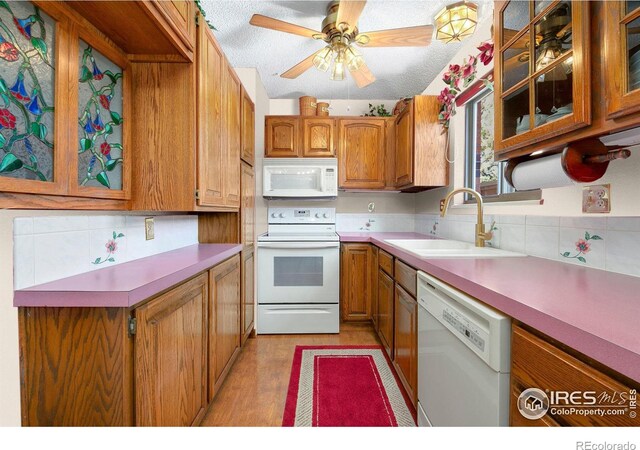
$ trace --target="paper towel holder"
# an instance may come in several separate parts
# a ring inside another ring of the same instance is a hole
[[[619,147],[612,149],[608,148],[598,139],[588,139],[568,144],[562,152],[561,161],[562,167],[567,176],[574,181],[584,183],[596,181],[604,175],[608,167],[609,162],[616,159],[625,159],[629,157],[631,153],[628,149]],[[532,158],[517,158],[509,160],[505,168],[504,176],[509,184],[513,187],[512,174],[515,167],[526,160],[530,160],[542,158],[549,156],[549,154]]]
[[[561,160],[563,169],[567,175],[573,180],[577,182],[586,183],[595,181],[601,178],[606,172],[610,161],[617,159],[625,159],[629,157],[631,153],[628,149],[609,149],[598,139],[588,139],[571,143],[563,150]]]

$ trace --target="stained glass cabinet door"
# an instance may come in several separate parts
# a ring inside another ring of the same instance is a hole
[[[65,111],[65,99],[63,94],[69,90],[68,83],[64,43],[68,34],[67,20],[54,8],[48,8],[46,3],[39,7],[29,1],[0,1],[0,192],[56,194],[65,193],[67,182],[67,167],[63,150],[66,146],[65,119],[58,111]]]
[[[129,68],[126,55],[105,42],[100,37],[81,32],[72,51],[72,60],[71,69],[77,76],[77,88],[75,88],[71,107],[75,112],[75,129],[77,155],[74,159],[74,170],[71,176],[71,190],[73,195],[106,198],[129,199],[129,125],[131,117],[129,113]]]

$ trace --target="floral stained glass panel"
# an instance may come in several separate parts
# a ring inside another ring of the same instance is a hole
[[[118,190],[122,188],[123,139],[122,126],[123,121],[122,114],[122,69],[84,41],[80,40],[79,92],[78,145],[78,182],[80,186],[95,187]]]
[[[54,123],[54,89],[55,21],[28,1],[0,1],[0,177],[7,177],[32,180],[53,181]]]

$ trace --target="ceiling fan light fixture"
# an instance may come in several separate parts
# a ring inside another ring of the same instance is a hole
[[[360,53],[352,47],[350,45],[345,52],[345,57],[347,65],[348,70],[351,71],[359,70],[362,66],[364,64],[364,60]]]
[[[333,70],[330,79],[336,81],[340,81],[344,80],[345,76],[344,63],[344,57],[343,53],[338,53],[335,59],[334,64]]]
[[[321,71],[326,72],[330,66],[332,57],[332,52],[330,46],[327,46],[317,53],[313,59],[313,64],[317,69]]]
[[[552,40],[541,44],[542,50],[537,58],[536,63],[536,70],[539,70],[547,66],[561,56],[562,52],[562,44],[560,41]]]
[[[444,7],[436,16],[434,20],[436,29],[436,39],[446,43],[456,41],[460,41],[474,33],[477,23],[477,5],[471,2],[461,1]]]

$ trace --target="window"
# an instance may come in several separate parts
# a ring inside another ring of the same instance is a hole
[[[486,88],[480,91],[465,104],[466,124],[466,156],[465,160],[466,172],[465,187],[473,189],[480,193],[486,202],[541,199],[541,190],[516,192],[504,177],[504,170],[506,166],[506,161],[498,162],[494,161],[494,95],[492,89]],[[467,194],[464,202],[475,202],[475,199]]]

